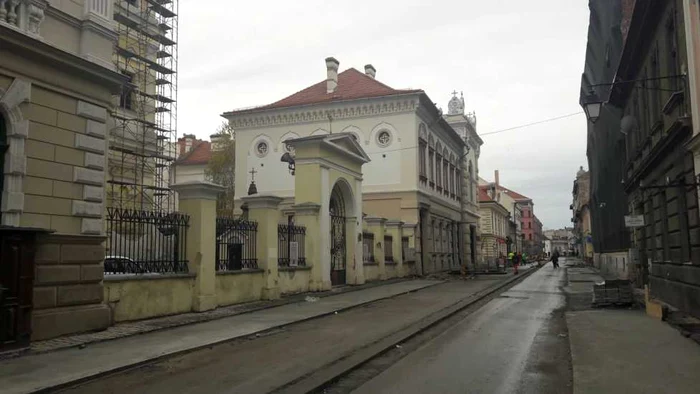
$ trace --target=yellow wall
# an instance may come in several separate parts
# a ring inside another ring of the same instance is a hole
[[[264,279],[262,270],[253,272],[247,273],[224,274],[220,273],[216,274],[216,295],[218,306],[224,306],[239,303],[260,300],[262,297],[262,290],[264,286]]]
[[[398,277],[398,266],[395,264],[386,264],[385,267],[386,274],[386,278],[389,279]]]
[[[311,273],[310,269],[298,269],[294,270],[281,270],[278,272],[279,278],[279,284],[281,294],[298,293],[309,291],[309,285],[311,277]]]
[[[377,265],[364,265],[364,273],[366,281],[374,281],[379,280],[379,266]]]
[[[113,322],[135,320],[158,316],[162,316],[188,312],[192,311],[194,276],[174,277],[166,278],[156,277],[151,278],[143,277],[136,279],[129,277],[123,280],[109,279],[104,281],[104,298],[112,311]]]

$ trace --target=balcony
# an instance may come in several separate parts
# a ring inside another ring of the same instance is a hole
[[[46,1],[34,0],[0,0],[0,25],[11,27],[40,40],[40,26],[44,19],[44,11],[48,4]]]

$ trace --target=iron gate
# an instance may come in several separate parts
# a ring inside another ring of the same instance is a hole
[[[335,186],[332,192],[329,207],[331,234],[330,244],[331,264],[331,281],[332,285],[346,284],[346,222],[344,205],[342,196],[337,186]]]

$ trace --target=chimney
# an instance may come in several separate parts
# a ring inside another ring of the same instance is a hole
[[[494,179],[495,177],[495,183],[496,187],[499,187],[500,185],[499,174],[499,170],[495,170]]]
[[[194,143],[196,139],[195,135],[191,134],[185,134],[183,135],[184,143],[184,150],[182,154],[186,153],[192,150]]]
[[[336,59],[332,57],[325,58],[327,70],[327,94],[333,93],[336,89],[338,84],[338,75],[339,63]]]
[[[376,75],[376,69],[371,64],[367,64],[366,66],[365,64],[365,74],[373,79],[375,79]]]

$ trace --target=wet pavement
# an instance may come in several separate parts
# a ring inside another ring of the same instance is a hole
[[[572,391],[571,368],[567,328],[564,317],[565,296],[561,289],[565,283],[566,277],[564,268],[555,269],[549,264],[420,348],[407,356],[356,390],[355,393],[427,393],[431,392],[448,393],[566,393]]]

